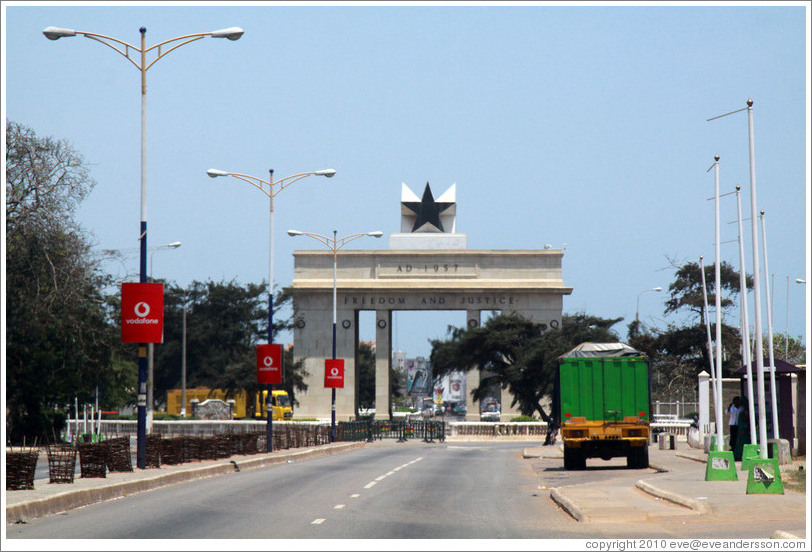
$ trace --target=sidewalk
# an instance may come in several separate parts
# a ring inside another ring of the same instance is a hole
[[[315,447],[291,449],[247,456],[233,456],[229,459],[200,461],[175,465],[164,465],[160,468],[142,469],[134,467],[132,472],[108,472],[105,478],[76,478],[73,483],[52,484],[45,480],[37,480],[34,490],[23,490],[5,491],[6,523],[11,524],[84,506],[184,481],[277,464],[304,460],[315,457],[340,453],[363,447],[366,443],[360,442],[345,443],[341,442]]]
[[[676,450],[661,450],[656,446],[650,446],[650,467],[657,472],[640,470],[640,479],[630,478],[623,469],[618,469],[618,478],[599,485],[589,484],[571,485],[552,488],[550,497],[578,522],[593,523],[642,522],[656,520],[717,523],[736,522],[740,524],[774,522],[773,538],[806,538],[807,495],[786,489],[783,495],[746,494],[748,472],[738,471],[738,481],[705,481],[706,453],[680,441]],[[525,450],[525,458],[564,458],[560,443],[555,447],[534,447]],[[594,459],[587,466],[599,466],[602,460]],[[798,469],[798,465],[781,467],[785,469]]]

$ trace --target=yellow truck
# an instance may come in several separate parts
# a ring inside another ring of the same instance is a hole
[[[229,396],[225,390],[200,387],[186,390],[186,409],[187,415],[191,415],[191,400],[196,399],[200,402],[210,399],[217,399],[225,401],[234,400],[234,409],[233,414],[234,418],[252,418],[265,419],[267,415],[266,406],[268,391],[253,394],[253,404],[249,404],[248,399],[249,394],[245,389],[233,393]],[[293,416],[293,407],[289,394],[283,390],[272,390],[272,408],[274,421],[291,420]],[[167,414],[180,415],[182,391],[181,389],[172,389],[167,391]]]

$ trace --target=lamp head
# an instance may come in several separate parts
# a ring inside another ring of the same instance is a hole
[[[221,170],[215,169],[208,169],[207,173],[209,177],[213,178],[221,176],[227,176],[230,174],[226,172]]]
[[[291,236],[296,236],[303,235],[304,233],[300,231],[294,230],[288,230],[287,233]]]
[[[230,40],[235,41],[239,39],[244,33],[243,29],[236,27],[232,27],[223,29],[212,32],[211,35],[214,38],[226,38]]]
[[[659,292],[662,291],[663,288],[659,286],[654,288],[653,287],[653,291]]]
[[[169,247],[173,248],[177,248],[181,246],[182,244],[182,242],[178,241],[166,245]]]
[[[379,238],[383,236],[383,232],[379,231],[375,231],[371,232],[368,232],[367,235],[372,237]]]
[[[72,37],[76,35],[76,31],[75,30],[56,27],[51,26],[44,29],[43,33],[48,39],[53,40],[57,40],[63,37]]]
[[[317,175],[324,176],[328,178],[329,178],[333,177],[336,173],[337,172],[333,169],[323,169],[325,170],[320,170],[315,172],[314,174]]]

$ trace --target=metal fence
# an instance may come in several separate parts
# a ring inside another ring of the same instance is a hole
[[[336,441],[371,441],[392,438],[402,442],[410,439],[421,439],[427,442],[444,441],[446,437],[446,424],[442,421],[403,419],[393,419],[389,420],[360,420],[337,423]]]
[[[699,406],[699,402],[685,401],[675,401],[671,402],[659,401],[654,401],[652,405],[652,411],[653,420],[657,421],[678,420],[683,420],[688,418],[690,414],[698,412]]]

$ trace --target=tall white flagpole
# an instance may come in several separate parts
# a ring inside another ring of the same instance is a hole
[[[738,221],[740,273],[740,306],[741,326],[742,348],[742,358],[746,368],[747,382],[749,424],[750,428],[750,443],[757,443],[756,429],[755,410],[753,388],[752,365],[750,353],[750,342],[747,297],[745,256],[744,256],[743,233],[740,190],[740,186],[736,186]]]
[[[757,371],[759,434],[760,456],[762,460],[768,459],[766,423],[766,407],[764,377],[762,333],[761,302],[761,290],[759,264],[757,218],[756,184],[754,150],[754,140],[752,99],[747,100],[749,151],[751,210],[751,231],[753,255],[754,307],[755,356]]]
[[[717,451],[724,451],[722,401],[722,356],[721,313],[721,294],[720,237],[720,216],[719,193],[719,155],[716,155],[714,164],[715,182],[715,288],[716,332],[716,354],[717,390],[716,404],[717,432]]]
[[[776,370],[774,357],[774,353],[771,294],[766,292],[767,302],[768,334],[768,349],[770,368],[770,378],[771,396],[773,439],[779,439],[779,433],[776,382]],[[765,210],[760,210],[763,249],[764,251],[764,266],[765,276],[769,274],[768,265],[767,246],[765,220]]]

